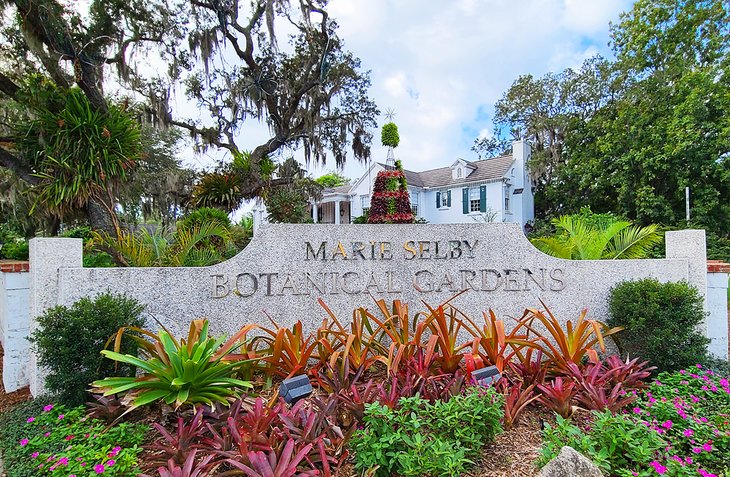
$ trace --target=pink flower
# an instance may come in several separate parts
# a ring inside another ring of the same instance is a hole
[[[711,443],[706,443],[702,446],[703,450],[704,450],[708,452],[712,451],[712,447]]]
[[[674,423],[670,420],[668,420],[663,423],[662,422],[662,427],[664,427],[666,429],[671,429],[673,424]]]
[[[98,464],[94,466],[94,471],[98,474],[102,474],[105,470],[105,466],[102,464]]]
[[[26,446],[29,442],[29,440],[25,438],[20,440],[20,446],[22,447]]]
[[[52,410],[53,409],[53,405],[45,405],[43,409],[44,412],[48,412]]]
[[[700,447],[693,447],[692,450],[693,453],[698,454],[702,452],[702,448]]]
[[[691,429],[687,429],[683,431],[683,435],[686,437],[691,437],[694,433],[695,432]]]
[[[46,432],[44,435],[44,437],[46,437],[50,436],[51,433],[50,432]]]
[[[68,465],[68,459],[67,457],[63,457],[57,461],[57,464],[66,465]]]
[[[663,474],[667,471],[667,467],[663,466],[659,462],[655,460],[650,463],[651,466],[654,467],[655,471],[659,474]]]
[[[717,477],[717,475],[706,471],[705,470],[700,468],[699,470],[698,468],[698,473],[704,477]]]
[[[38,452],[35,452],[30,456],[35,459],[36,458],[40,455],[39,454]]]
[[[640,409],[642,408],[637,407],[633,408],[633,412],[636,414],[641,414],[642,410]]]
[[[30,423],[34,422],[35,418],[33,417],[29,417],[26,422],[29,423]]]
[[[115,461],[113,460],[108,460],[106,464],[106,465],[110,467],[114,465],[115,463]]]
[[[70,436],[66,436],[65,440],[69,441],[71,440],[76,436],[72,435],[68,435]]]
[[[59,420],[63,419],[65,416],[64,414],[60,414],[58,417]]]

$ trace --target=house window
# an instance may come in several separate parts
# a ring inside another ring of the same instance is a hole
[[[436,205],[438,209],[450,207],[451,205],[451,190],[445,191],[436,191]]]
[[[509,187],[506,187],[505,190],[504,207],[505,211],[509,212],[510,210],[510,192]]]
[[[368,195],[361,195],[361,204],[362,214],[364,215],[368,214],[370,206],[370,196]]]
[[[469,212],[480,212],[480,188],[469,188]]]
[[[462,178],[462,170],[461,168],[457,168],[457,178]]]
[[[411,206],[412,212],[414,216],[418,216],[418,207],[419,203],[418,198],[418,193],[412,193],[411,195],[410,193],[411,202]]]

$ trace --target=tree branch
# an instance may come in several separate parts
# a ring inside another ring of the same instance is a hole
[[[34,175],[28,170],[21,165],[22,161],[16,156],[4,148],[0,147],[0,166],[6,168],[16,174],[20,178],[31,185],[35,185],[39,183],[41,179]]]
[[[203,138],[207,142],[218,147],[223,148],[236,153],[239,151],[237,147],[234,143],[227,143],[222,141],[218,138],[203,135],[205,128],[200,128],[195,125],[176,120],[170,118],[167,122],[168,124],[188,130],[196,137]]]
[[[0,72],[0,91],[5,94],[11,98],[14,98],[16,93],[19,91],[20,87],[16,84],[8,77]]]

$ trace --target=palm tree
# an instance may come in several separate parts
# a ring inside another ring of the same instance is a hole
[[[655,224],[643,227],[632,225],[630,221],[619,220],[614,218],[596,221],[589,221],[584,215],[566,215],[552,221],[557,230],[557,234],[552,237],[543,237],[531,239],[532,244],[542,252],[559,258],[581,260],[614,259],[632,259],[645,258],[653,247],[662,241],[662,236]]]
[[[216,238],[226,241],[230,241],[230,233],[227,227],[215,221],[190,228],[178,228],[174,234],[166,234],[158,229],[151,233],[145,229],[141,229],[137,234],[123,230],[117,238],[105,232],[95,232],[93,237],[95,245],[102,250],[109,251],[124,266],[142,267],[181,266],[206,266],[221,262],[224,258],[220,251],[210,245],[205,246],[211,239]]]

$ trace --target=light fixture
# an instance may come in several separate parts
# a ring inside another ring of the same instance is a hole
[[[481,386],[486,387],[491,384],[495,383],[501,379],[501,374],[496,366],[490,366],[488,367],[482,368],[475,370],[471,372],[472,377],[477,384]]]
[[[279,395],[284,399],[287,404],[293,404],[302,399],[307,397],[312,394],[312,387],[309,379],[307,375],[298,375],[284,380],[281,384],[279,390]]]

